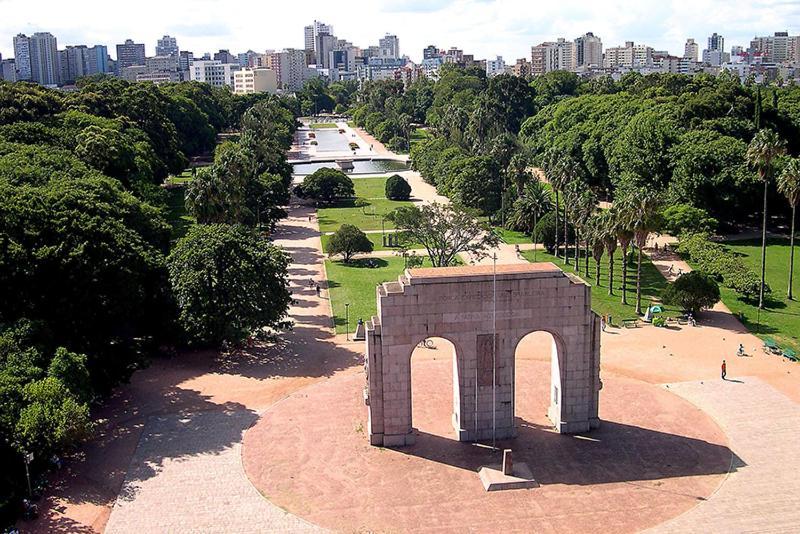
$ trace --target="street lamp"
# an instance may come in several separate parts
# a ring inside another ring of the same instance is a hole
[[[350,303],[345,303],[346,313],[346,340],[349,341],[349,309]]]
[[[29,471],[29,464],[33,461],[34,457],[33,453],[25,453],[24,456],[25,468],[28,488],[29,492],[29,495],[32,499],[32,489]]]

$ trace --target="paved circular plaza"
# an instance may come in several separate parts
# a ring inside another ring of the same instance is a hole
[[[366,433],[366,410],[362,399],[363,373],[340,376],[297,392],[266,410],[244,437],[243,464],[250,480],[270,502],[319,526],[342,531],[557,531],[567,529],[596,532],[612,525],[615,532],[640,530],[663,522],[694,507],[717,489],[731,466],[732,456],[723,433],[710,417],[685,400],[660,387],[604,373],[601,408],[602,428],[580,437],[552,433],[545,412],[548,402],[549,362],[517,356],[517,408],[519,437],[497,445],[514,449],[515,461],[526,461],[541,486],[536,489],[485,493],[477,474],[480,466],[500,462],[500,455],[489,448],[455,441],[450,422],[452,406],[452,362],[442,351],[417,349],[412,364],[413,413],[417,444],[399,449],[370,447]]]

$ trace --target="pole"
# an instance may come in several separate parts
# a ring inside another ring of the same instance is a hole
[[[32,488],[29,471],[29,464],[33,458],[33,453],[26,453],[24,457],[25,466],[27,483],[29,492],[29,497],[33,498],[32,497]]]
[[[492,333],[493,337],[493,380],[492,384],[493,402],[493,419],[492,446],[494,450],[496,447],[496,367],[496,304],[496,272],[497,254],[494,252],[493,259],[493,329]]]
[[[345,303],[346,311],[346,340],[349,341],[349,303]]]

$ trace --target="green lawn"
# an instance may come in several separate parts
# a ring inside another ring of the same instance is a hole
[[[413,204],[409,201],[392,201],[385,198],[385,177],[367,177],[353,179],[356,197],[364,200],[369,204],[364,207],[356,207],[354,199],[343,200],[328,207],[318,208],[317,213],[321,232],[334,232],[343,224],[352,224],[364,231],[371,230],[391,229],[395,226],[387,220],[382,226],[382,217],[399,207]]]
[[[354,332],[358,318],[362,318],[367,322],[376,312],[376,286],[381,283],[395,280],[403,273],[405,266],[403,257],[373,258],[379,267],[373,268],[367,267],[367,260],[354,260],[348,265],[339,261],[325,260],[325,266],[328,278],[331,304],[337,333],[344,333],[346,329],[346,315],[345,304],[349,302],[350,331]],[[425,266],[430,266],[429,261],[426,257]]]
[[[532,243],[531,237],[523,232],[507,229],[496,225],[493,229],[499,236],[504,243],[511,244],[523,244]]]
[[[315,123],[311,124],[311,129],[329,129],[336,128],[338,127],[336,123]]]
[[[790,301],[787,297],[790,247],[788,239],[768,239],[766,266],[766,281],[772,290],[767,299],[765,307],[760,314],[760,326],[757,304],[743,300],[733,291],[724,287],[720,287],[723,301],[733,313],[739,315],[749,330],[762,338],[771,337],[782,347],[790,347],[796,351],[800,351],[800,299],[800,273],[795,266],[794,284],[795,300]],[[724,244],[731,250],[741,255],[744,262],[757,273],[760,273],[760,240],[731,241]],[[795,258],[800,264],[800,247],[795,246]]]
[[[628,305],[621,304],[622,261],[619,249],[615,254],[615,264],[614,273],[615,281],[614,296],[608,296],[608,259],[605,255],[601,261],[601,267],[600,286],[595,286],[595,261],[590,257],[590,276],[586,276],[584,272],[585,259],[581,258],[581,271],[578,275],[592,286],[592,309],[601,316],[610,314],[614,325],[620,325],[620,319],[632,319],[636,317],[635,310],[635,298],[636,268],[635,261],[628,266],[627,289]],[[668,283],[651,262],[644,256],[642,264],[642,305],[643,311],[651,301],[659,301],[662,293],[666,288]],[[561,260],[539,249],[536,253],[537,262],[550,261],[566,271],[575,273],[573,266],[567,266]],[[666,316],[680,316],[680,310],[664,306]],[[534,251],[523,251],[522,255],[529,261],[534,262]]]
[[[353,180],[355,193],[356,197],[368,199],[385,199],[385,185],[387,178],[385,177],[366,177],[362,178],[354,178]]]
[[[169,197],[167,218],[172,227],[172,239],[176,240],[184,236],[190,227],[195,224],[195,220],[187,211],[185,205],[185,188],[177,188],[168,191]]]
[[[186,169],[178,175],[170,175],[165,181],[170,184],[185,184],[192,181],[194,179],[194,175],[191,169]]]

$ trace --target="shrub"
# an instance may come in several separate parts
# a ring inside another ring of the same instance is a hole
[[[756,273],[747,267],[741,259],[732,253],[722,245],[708,240],[707,235],[697,233],[682,236],[678,248],[678,252],[689,259],[702,271],[714,277],[717,281],[721,281],[723,285],[735,291],[746,299],[753,299],[758,295],[760,286],[760,279]],[[771,292],[769,286],[765,283],[764,289],[765,293]]]
[[[322,168],[305,178],[300,187],[295,188],[296,193],[303,198],[310,198],[326,202],[330,202],[337,199],[354,197],[354,188],[352,180],[341,171],[336,169],[328,168]]]
[[[534,230],[533,236],[536,242],[540,243],[544,246],[548,253],[553,254],[555,249],[556,216],[555,211],[550,211],[540,218]],[[563,241],[563,219],[559,219],[558,231],[560,240]],[[574,235],[574,230],[571,224],[568,228],[570,235]]]
[[[349,263],[353,255],[360,253],[368,253],[373,251],[373,244],[368,238],[365,233],[355,226],[348,224],[343,224],[331,237],[328,243],[326,252],[330,255],[341,255],[345,263]]]
[[[720,300],[720,292],[718,284],[710,275],[697,271],[692,271],[681,276],[668,286],[663,297],[665,303],[678,306],[683,310],[694,313],[710,308]]]
[[[387,199],[399,201],[404,201],[410,199],[411,188],[407,181],[399,175],[395,174],[387,179],[385,186],[385,195]]]

